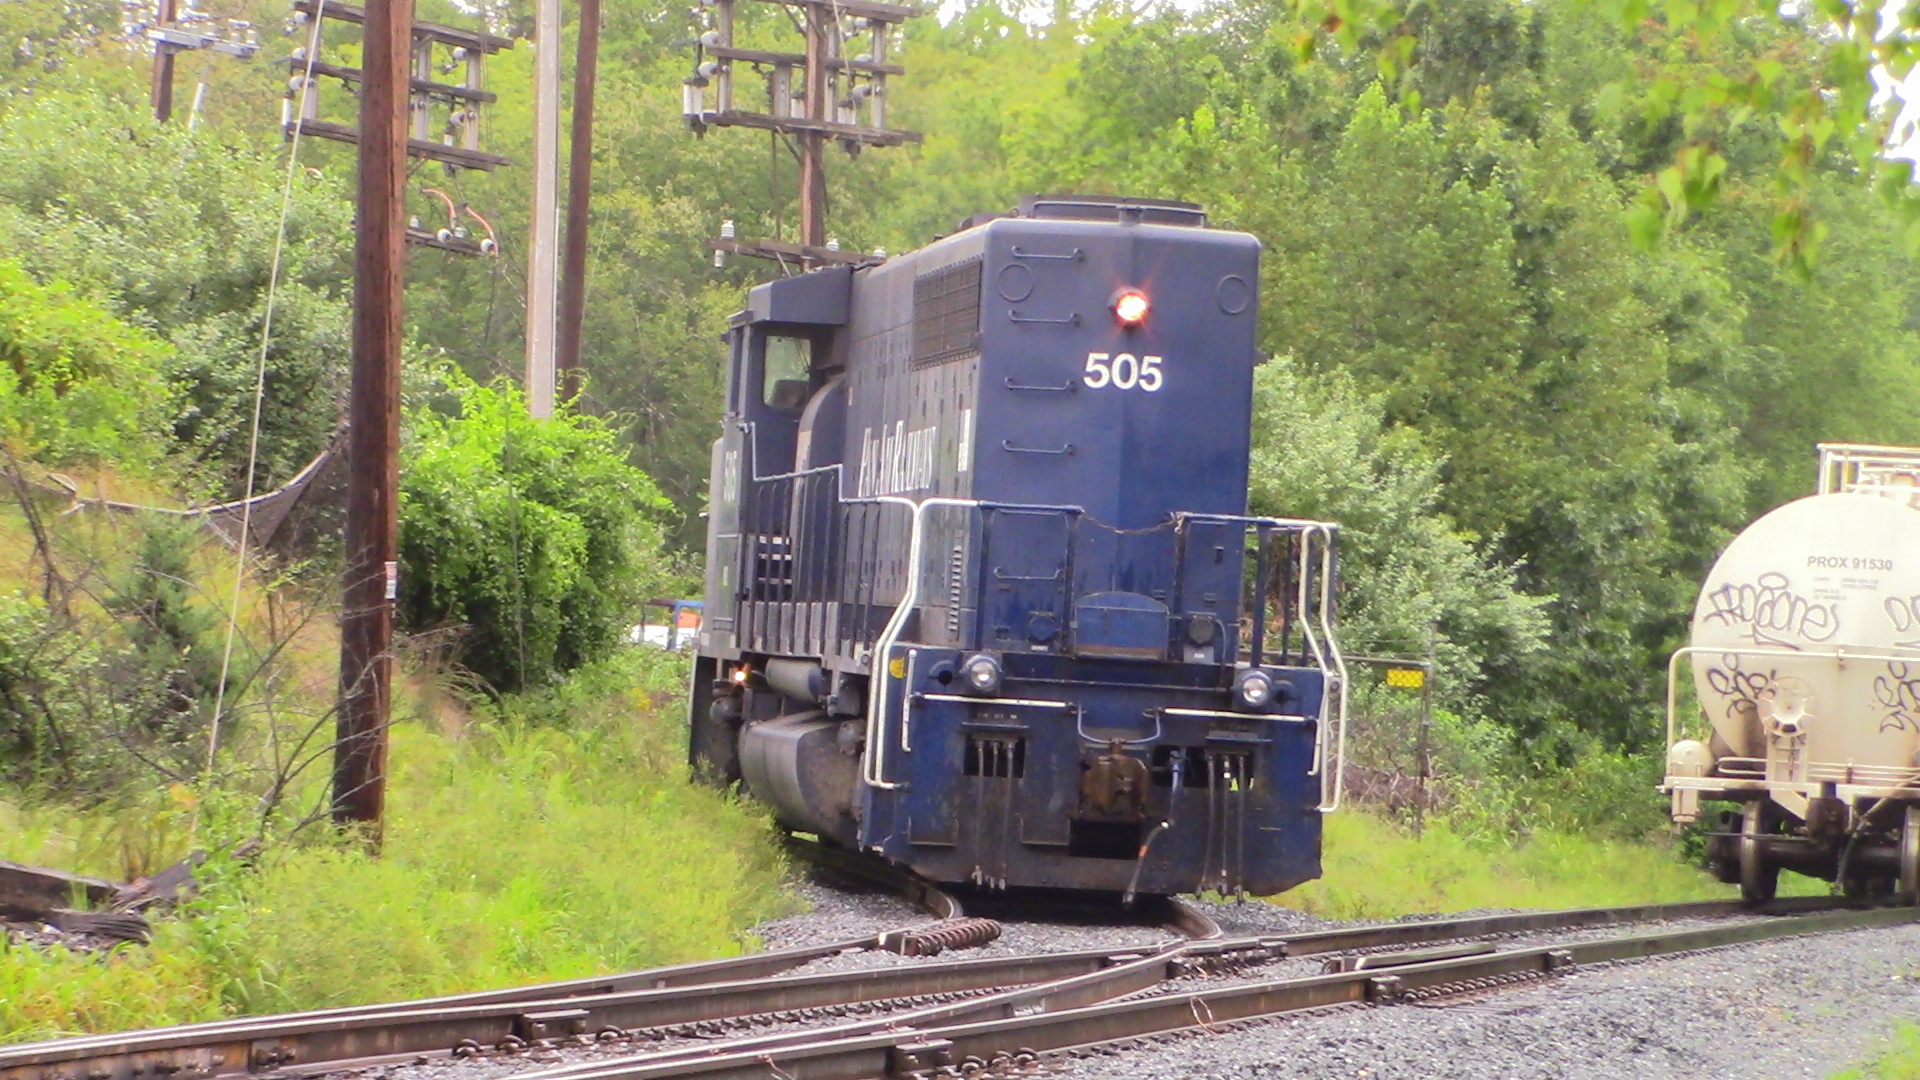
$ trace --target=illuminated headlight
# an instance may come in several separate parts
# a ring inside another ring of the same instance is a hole
[[[960,674],[963,687],[967,692],[983,696],[996,694],[1001,686],[1002,673],[1000,664],[992,655],[981,653],[970,657],[962,664]]]
[[[1271,675],[1259,669],[1247,669],[1236,678],[1235,692],[1237,701],[1243,708],[1256,711],[1264,711],[1273,704],[1276,694],[1276,687]]]
[[[1113,296],[1111,302],[1115,316],[1123,326],[1133,327],[1142,324],[1149,313],[1150,305],[1148,298],[1144,292],[1135,288],[1127,288],[1117,291]]]

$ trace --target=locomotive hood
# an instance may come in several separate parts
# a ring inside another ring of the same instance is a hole
[[[1180,511],[1234,515],[1245,512],[1259,243],[1249,234],[1156,222],[1151,213],[1134,220],[1091,221],[1027,216],[995,219],[856,276],[842,356],[847,374],[844,462],[850,486],[861,495],[956,496],[1005,503],[1079,506],[1094,520],[1122,530],[1154,527]]]

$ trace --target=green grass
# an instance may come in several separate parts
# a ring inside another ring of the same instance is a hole
[[[1544,831],[1512,843],[1471,838],[1449,828],[1445,819],[1432,821],[1420,836],[1365,810],[1347,810],[1326,818],[1322,878],[1277,897],[1276,902],[1329,918],[1363,920],[1482,908],[1570,908],[1736,897],[1738,888],[1721,884],[1702,871],[1680,861],[1671,849],[1651,843],[1595,839],[1582,835]],[[1783,874],[1782,893],[1825,892],[1825,883]]]
[[[1879,1054],[1860,1066],[1845,1070],[1835,1075],[1834,1080],[1920,1080],[1920,1026],[1905,1024],[1896,1031],[1889,1046]]]
[[[151,949],[124,948],[105,958],[15,947],[0,952],[0,1041],[439,994],[577,976],[732,954],[754,947],[743,928],[791,909],[782,862],[761,811],[685,781],[675,704],[658,687],[663,674],[635,666],[652,661],[637,650],[550,693],[513,702],[505,715],[479,719],[457,737],[410,726],[395,729],[385,848],[378,860],[329,841],[279,845],[252,870],[218,866],[192,917],[161,924]],[[43,851],[63,848],[57,836],[31,838]]]

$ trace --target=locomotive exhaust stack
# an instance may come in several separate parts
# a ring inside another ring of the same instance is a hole
[[[1675,653],[1669,668],[1667,790],[1677,824],[1697,820],[1703,799],[1731,804],[1708,843],[1709,860],[1723,881],[1740,884],[1747,899],[1771,899],[1782,867],[1838,883],[1851,895],[1898,895],[1911,904],[1920,898],[1920,449],[1822,444],[1818,493],[1780,507],[1756,521],[1729,545],[1704,582],[1695,610],[1691,643]],[[1679,706],[1689,691],[1698,709]]]
[[[690,748],[697,773],[769,802],[784,826],[900,863],[935,881],[1168,895],[1205,889],[1270,894],[1319,876],[1321,816],[1339,804],[1347,680],[1334,630],[1336,525],[1246,515],[1259,246],[1251,235],[1209,228],[1199,206],[1142,199],[1046,195],[1025,200],[1013,215],[977,215],[958,233],[881,263],[816,270],[756,287],[731,325],[726,422],[713,450],[705,612],[693,685]]]

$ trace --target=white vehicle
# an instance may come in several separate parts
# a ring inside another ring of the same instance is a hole
[[[1920,449],[1821,444],[1818,493],[1778,507],[1754,522],[1728,546],[1708,576],[1696,602],[1690,644],[1672,655],[1668,681],[1668,752],[1665,784],[1676,823],[1697,820],[1702,800],[1733,803],[1709,841],[1708,858],[1721,880],[1739,884],[1750,901],[1772,898],[1781,867],[1839,883],[1852,896],[1899,894],[1910,904],[1920,895]]]

